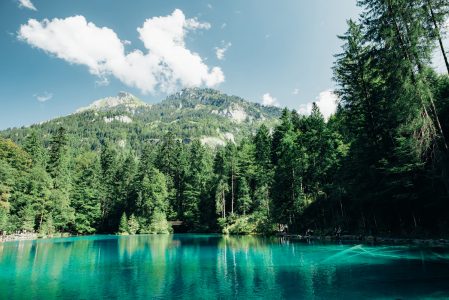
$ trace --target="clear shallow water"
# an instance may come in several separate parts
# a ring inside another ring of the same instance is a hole
[[[316,244],[297,242],[284,243],[278,238],[261,238],[248,236],[228,237],[217,235],[141,235],[137,236],[96,236],[0,243],[0,299],[50,299],[54,298],[71,299],[228,299],[232,298],[303,299],[364,299],[368,298],[397,299],[449,298],[449,248],[421,248],[401,246],[383,246]]]

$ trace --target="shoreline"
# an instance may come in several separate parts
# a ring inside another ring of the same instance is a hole
[[[73,235],[66,233],[58,233],[53,235],[47,236],[42,236],[37,233],[33,232],[29,232],[25,233],[17,233],[6,235],[0,235],[0,243],[5,242],[21,241],[36,240],[51,238],[71,237]]]
[[[277,234],[272,236],[275,237],[284,238],[307,242],[313,241],[322,242],[354,242],[377,245],[387,244],[385,245],[404,245],[441,246],[445,246],[449,247],[449,239],[439,238],[424,238],[402,237],[387,237],[356,235],[341,235],[340,237],[334,236],[308,236],[297,234]],[[72,235],[66,233],[56,234],[52,236],[39,236],[38,233],[17,233],[13,234],[0,236],[0,243],[4,242],[23,241],[39,240],[41,239],[52,238],[71,237]],[[225,234],[217,233],[223,235]]]
[[[331,236],[305,236],[297,234],[279,234],[275,236],[297,240],[304,241],[338,242],[355,242],[378,245],[386,244],[387,245],[409,245],[438,246],[449,246],[449,239],[439,238],[424,238],[402,237],[390,237],[374,236],[370,235],[366,236],[362,235],[351,235]]]
[[[0,235],[0,242],[18,241],[31,240],[35,240],[39,238],[37,233],[33,233],[29,232],[31,233],[18,233],[6,235]]]

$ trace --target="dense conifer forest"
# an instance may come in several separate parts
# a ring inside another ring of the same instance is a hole
[[[326,121],[315,104],[310,115],[301,115],[293,110],[253,106],[240,99],[221,98],[223,94],[205,89],[206,97],[200,98],[197,89],[189,101],[179,102],[179,95],[163,103],[180,113],[174,118],[160,107],[154,117],[130,125],[114,122],[89,127],[88,121],[102,112],[86,111],[32,127],[7,130],[1,133],[0,144],[0,231],[8,233],[19,231],[36,231],[44,236],[62,232],[77,234],[110,233],[167,233],[172,231],[171,221],[179,221],[176,230],[187,232],[221,232],[239,234],[257,233],[274,234],[280,224],[287,224],[290,232],[304,233],[308,228],[323,234],[331,233],[337,226],[347,233],[440,236],[449,234],[449,64],[446,58],[449,46],[444,46],[445,24],[449,16],[449,3],[445,0],[360,0],[362,11],[359,20],[348,20],[347,32],[340,37],[343,44],[341,53],[335,56],[334,74],[339,102],[338,111]],[[246,122],[230,123],[223,114],[218,121],[210,116],[217,114],[202,110],[207,99],[216,103],[238,103],[240,110],[245,110]],[[212,147],[200,140],[202,135],[212,135],[231,130],[236,138]],[[447,72],[438,75],[432,67],[432,58],[436,52],[444,56]],[[132,112],[105,112],[111,118]],[[151,109],[144,109],[137,113],[149,117]],[[154,125],[155,118],[162,120],[165,127]],[[179,117],[185,111],[191,123]],[[130,141],[126,146],[119,144],[120,139]]]

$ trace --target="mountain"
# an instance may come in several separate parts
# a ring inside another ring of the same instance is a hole
[[[93,103],[86,107],[79,108],[76,112],[78,113],[90,110],[106,111],[115,108],[117,109],[122,108],[135,109],[141,107],[150,106],[135,96],[129,93],[125,92],[119,92],[116,97],[109,97],[97,100],[93,102]]]
[[[33,130],[38,131],[47,143],[55,131],[60,127],[64,127],[67,131],[71,145],[78,148],[96,149],[105,141],[116,143],[118,146],[139,150],[144,142],[156,142],[168,132],[172,132],[176,137],[188,143],[193,138],[199,138],[203,143],[213,147],[223,145],[227,142],[236,142],[254,133],[261,124],[265,124],[269,127],[273,127],[281,114],[281,108],[271,107],[248,101],[236,96],[231,96],[213,89],[188,88],[171,95],[161,102],[151,105],[144,102],[130,93],[120,92],[116,97],[108,97],[97,100],[88,106],[79,109],[73,114],[28,127],[8,129],[0,132],[0,136],[11,139],[19,144],[23,143],[25,137]]]

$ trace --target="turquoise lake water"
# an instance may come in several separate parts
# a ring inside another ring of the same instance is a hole
[[[369,298],[384,299],[415,299],[434,298],[449,299],[449,248],[423,248],[403,246],[381,246],[324,244],[287,241],[279,238],[265,238],[246,236],[231,237],[218,235],[176,235],[94,236],[0,243],[0,299],[225,299],[365,299]]]

